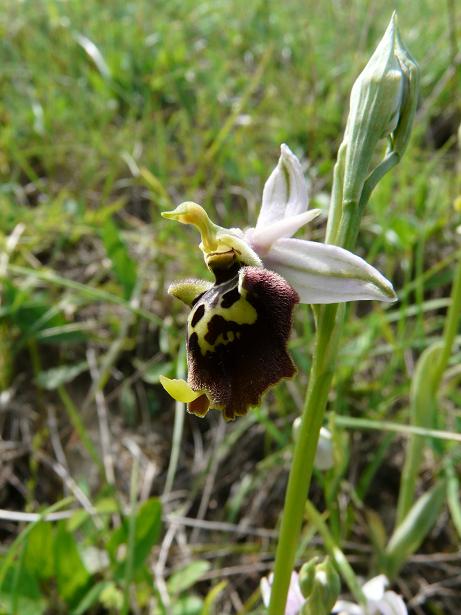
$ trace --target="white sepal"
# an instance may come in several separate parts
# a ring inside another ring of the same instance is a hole
[[[319,304],[343,302],[347,301],[376,299],[387,302],[394,302],[396,298],[392,285],[381,273],[358,256],[340,247],[309,241],[290,238],[278,240],[272,247],[264,262],[267,267],[275,271],[284,277],[299,294],[301,303]]]
[[[306,211],[302,213],[286,217],[265,227],[247,230],[245,236],[258,254],[263,255],[269,251],[273,243],[279,239],[290,237],[297,232],[300,228],[314,219],[321,213],[321,209],[315,209]]]
[[[280,157],[277,165],[267,180],[263,190],[262,205],[256,226],[258,230],[281,220],[285,217],[297,215],[304,212],[308,205],[307,184],[298,158],[293,154],[287,145],[282,144]]]

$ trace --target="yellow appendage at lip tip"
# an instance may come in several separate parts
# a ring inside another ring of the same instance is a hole
[[[190,403],[204,394],[204,391],[194,391],[184,379],[171,379],[161,375],[160,378],[160,382],[169,395],[178,402],[185,403]]]

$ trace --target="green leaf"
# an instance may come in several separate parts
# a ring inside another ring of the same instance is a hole
[[[186,596],[174,601],[172,608],[172,615],[201,615],[201,611],[203,606],[203,601],[197,596]]]
[[[412,379],[410,394],[410,424],[417,427],[434,428],[436,409],[434,390],[436,373],[443,347],[441,343],[437,342],[426,349],[421,355],[416,366]],[[426,440],[423,436],[411,435],[407,442],[405,460],[402,472],[401,485],[397,508],[397,524],[400,524],[405,516],[409,511],[414,502],[417,480],[422,463]]]
[[[460,482],[456,472],[452,460],[447,460],[446,462],[445,473],[447,481],[447,498],[450,515],[459,537],[461,538],[461,517],[460,486]]]
[[[64,522],[60,522],[58,526],[54,544],[54,551],[55,573],[59,594],[64,600],[70,604],[80,601],[87,584],[90,580],[90,576],[83,563],[78,551],[75,539],[72,534],[68,532]]]
[[[145,562],[152,548],[157,542],[160,536],[161,524],[161,501],[157,498],[151,498],[142,503],[136,514],[135,525],[135,532],[133,554],[133,569],[136,574]],[[123,524],[113,532],[106,546],[113,558],[119,545],[128,541],[128,524],[126,518]],[[120,561],[114,574],[117,579],[121,579],[125,576],[126,558]]]
[[[131,427],[135,427],[136,421],[137,402],[135,394],[132,387],[128,381],[123,383],[121,392],[120,397],[120,404],[122,412],[123,419],[126,425]]]
[[[48,522],[42,521],[38,521],[32,528],[26,540],[26,544],[24,560],[24,566],[28,571],[32,575],[39,579],[46,579],[52,577],[54,572],[54,561],[53,552],[54,538],[52,525]]]
[[[36,383],[43,388],[47,390],[54,390],[63,385],[75,379],[79,375],[88,369],[88,365],[86,361],[73,365],[65,365],[45,371],[40,372],[36,377]]]
[[[205,600],[201,613],[201,615],[212,615],[211,609],[215,603],[219,595],[226,587],[228,583],[227,581],[222,581],[214,586],[208,593]]]
[[[135,542],[133,564],[135,570],[143,564],[148,556],[152,548],[157,542],[160,536],[161,524],[161,514],[162,510],[159,498],[150,498],[143,503],[139,509],[136,516]]]
[[[94,504],[94,509],[103,516],[101,517],[107,520],[109,516],[119,511],[119,507],[115,499],[111,497],[103,497]],[[67,521],[66,527],[72,533],[81,528],[82,525],[88,521],[91,517],[90,513],[84,509],[77,509]]]
[[[6,614],[23,615],[40,615],[46,611],[46,601],[42,595],[36,578],[23,566],[19,569],[20,563],[14,566],[9,568],[5,576],[4,583],[4,590],[0,592],[0,612],[2,615]],[[9,589],[14,587],[14,596]]]
[[[395,530],[387,546],[383,559],[386,573],[390,579],[394,578],[401,567],[406,561],[419,547],[436,522],[445,499],[446,488],[446,484],[444,480],[440,480],[432,489],[421,496],[414,504],[402,521]]]
[[[169,593],[177,595],[192,587],[210,568],[209,562],[204,560],[199,560],[189,564],[172,574],[167,583],[168,587]]]
[[[102,228],[101,235],[106,252],[113,265],[113,270],[116,278],[121,285],[123,289],[125,299],[130,299],[137,279],[137,266],[134,260],[130,256],[117,226],[112,220],[108,219]]]
[[[381,554],[385,548],[387,539],[386,531],[382,520],[379,514],[369,508],[366,512],[366,517],[369,535],[372,543],[376,551]]]
[[[88,612],[91,607],[97,603],[102,592],[113,584],[109,582],[105,581],[94,584],[90,589],[84,596],[78,604],[78,606],[72,611],[72,615],[83,615]]]

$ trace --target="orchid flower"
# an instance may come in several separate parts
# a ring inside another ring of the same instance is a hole
[[[195,226],[201,234],[201,248],[207,267],[214,274],[215,283],[198,280],[188,280],[170,285],[169,292],[191,307],[188,323],[188,382],[161,377],[161,383],[175,400],[188,404],[188,412],[204,417],[211,408],[223,410],[225,420],[230,420],[247,413],[249,407],[259,404],[261,394],[281,379],[294,376],[295,368],[286,348],[291,326],[293,306],[297,303],[334,303],[361,299],[396,300],[391,283],[361,258],[339,247],[315,242],[291,238],[295,232],[318,215],[319,210],[307,210],[307,187],[299,161],[286,145],[282,145],[279,162],[264,186],[261,211],[256,226],[245,231],[237,228],[226,229],[213,223],[200,205],[186,201],[172,211],[163,213],[164,217]]]
[[[332,613],[339,615],[408,615],[407,609],[401,596],[394,592],[386,589],[389,582],[385,575],[380,575],[373,578],[363,585],[362,590],[367,602],[365,609],[357,604],[348,601],[338,600],[333,608]]]

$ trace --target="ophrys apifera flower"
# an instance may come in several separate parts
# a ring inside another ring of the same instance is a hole
[[[250,406],[257,405],[263,392],[283,378],[291,377],[296,371],[286,349],[295,303],[329,303],[362,299],[395,300],[392,285],[379,272],[359,257],[339,247],[290,237],[302,226],[318,215],[318,210],[307,210],[307,189],[299,161],[286,145],[282,145],[280,159],[264,188],[261,211],[255,228],[244,231],[237,228],[226,229],[213,223],[200,205],[190,202],[181,203],[174,211],[163,213],[164,217],[195,226],[201,234],[200,246],[207,266],[214,276],[214,283],[197,280],[188,280],[170,285],[169,293],[191,306],[187,335],[188,381],[160,378],[164,388],[177,400],[188,404],[188,411],[202,417],[212,408],[223,410],[226,421],[245,414]]]

